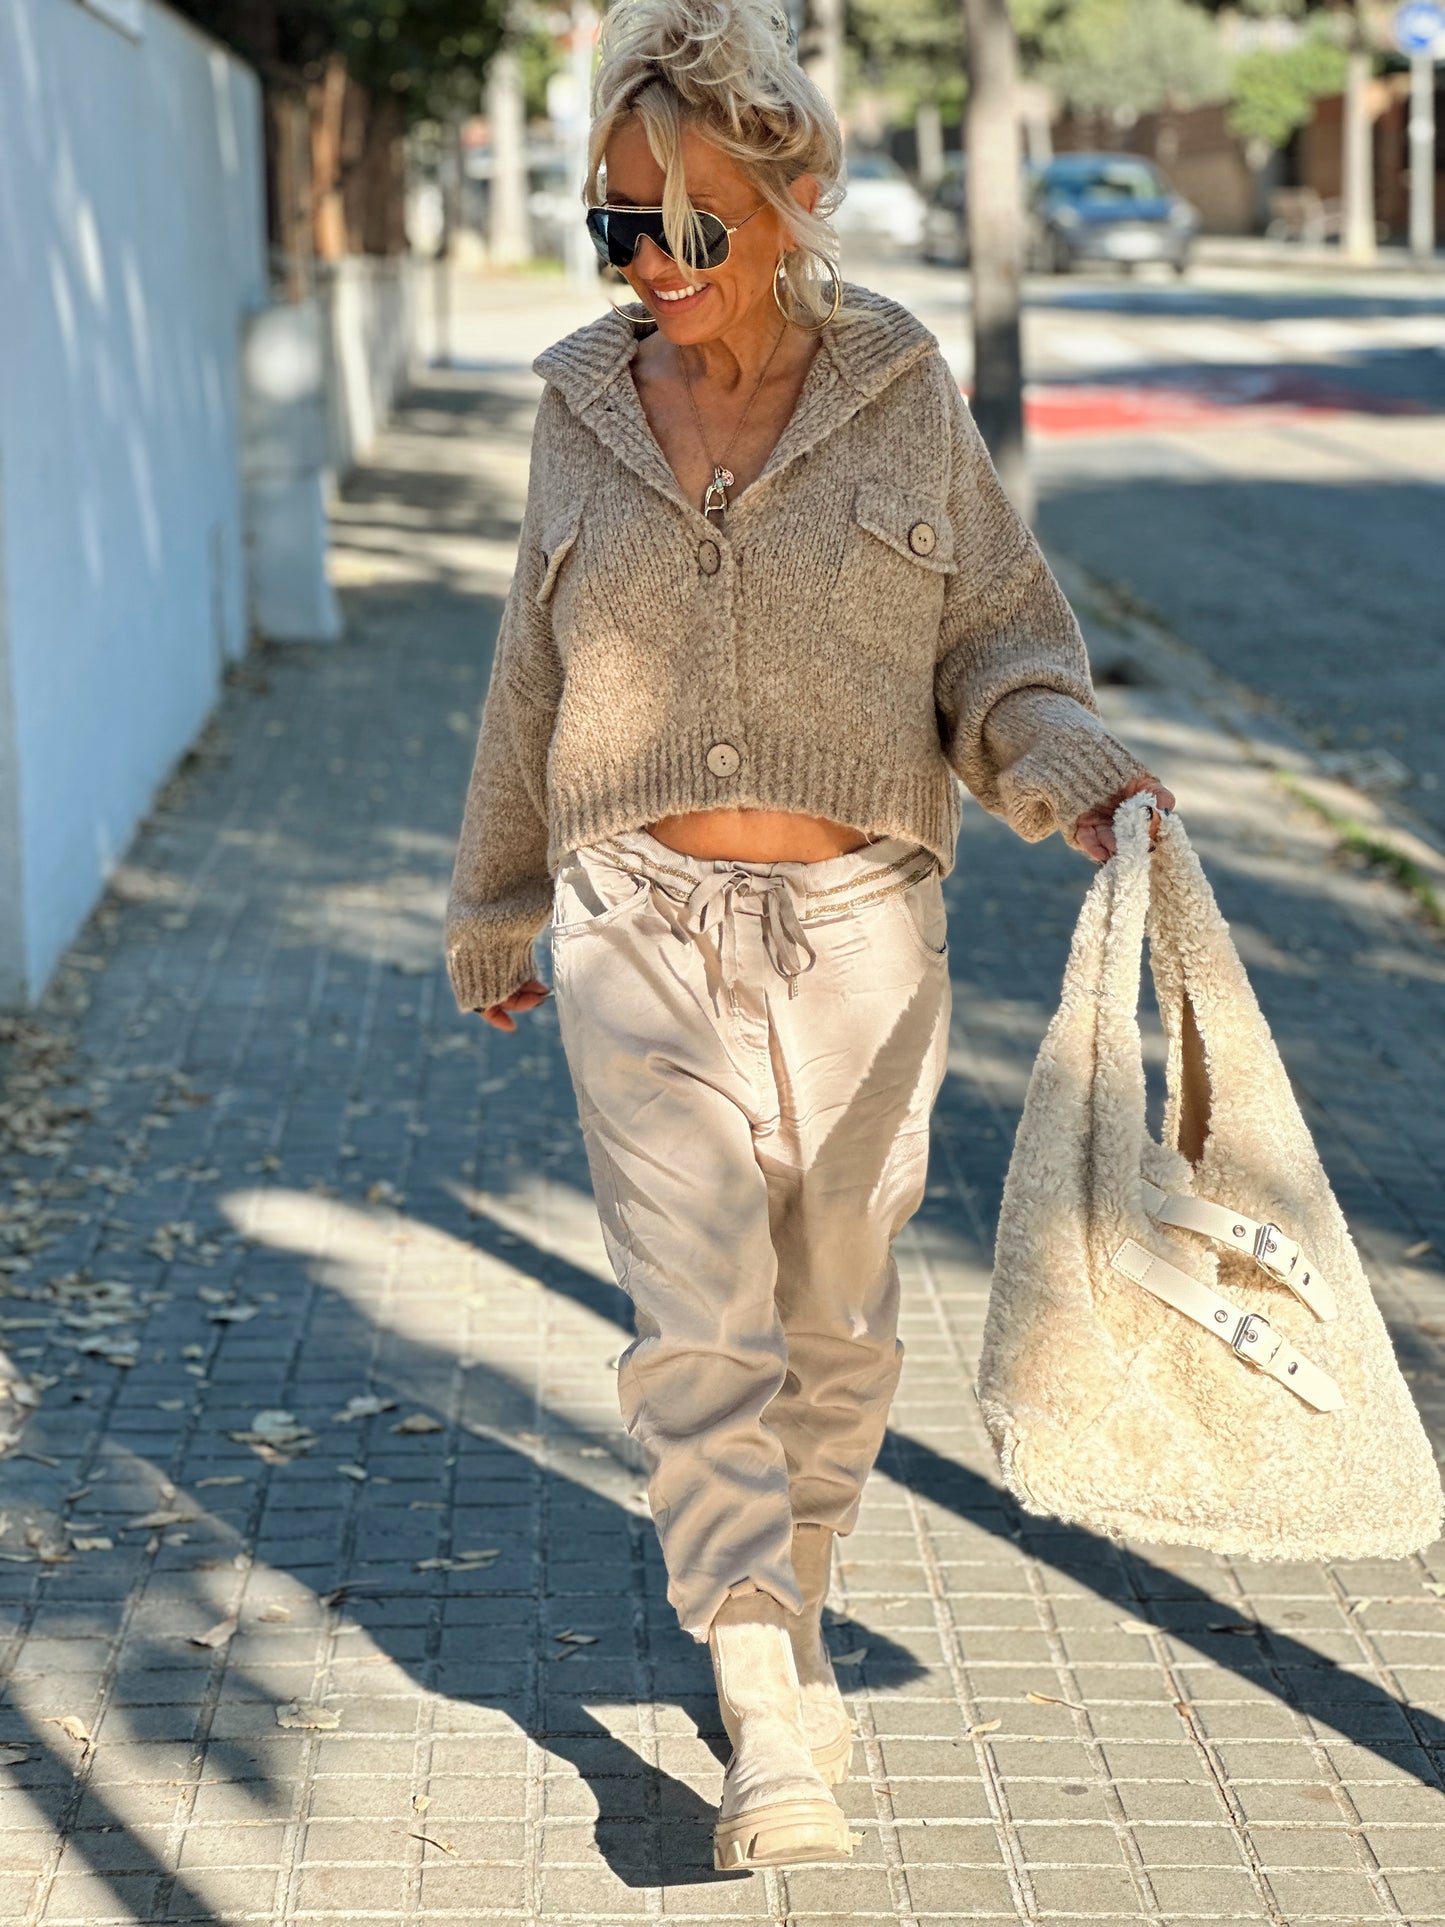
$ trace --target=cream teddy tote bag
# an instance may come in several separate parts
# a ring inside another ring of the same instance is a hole
[[[1148,849],[1150,794],[1127,798],[1114,816],[1117,850],[1093,878],[1072,939],[1061,998],[1032,1070],[1003,1192],[977,1391],[1007,1487],[1025,1509],[1148,1542],[1186,1544],[1250,1558],[1301,1560],[1405,1556],[1433,1542],[1442,1526],[1440,1474],[1354,1244],[1225,921],[1177,814],[1162,814],[1156,850]],[[1138,1005],[1145,934],[1168,1049],[1163,1144],[1149,1134]]]

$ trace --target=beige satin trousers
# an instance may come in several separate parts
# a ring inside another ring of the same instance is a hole
[[[680,1624],[701,1641],[727,1593],[756,1585],[796,1612],[802,1603],[789,1552],[795,1520],[849,1532],[884,1433],[903,1353],[897,1337],[899,1278],[890,1246],[923,1197],[930,1113],[945,1071],[951,996],[939,865],[929,852],[892,836],[824,862],[759,864],[686,858],[639,830],[573,850],[556,873],[552,941],[555,996],[606,1247],[619,1284],[634,1302],[637,1335],[618,1365],[623,1422],[645,1451],[650,1503]]]

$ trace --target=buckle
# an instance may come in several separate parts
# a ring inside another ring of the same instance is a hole
[[[1252,1363],[1257,1355],[1257,1349],[1262,1334],[1272,1331],[1271,1322],[1260,1314],[1244,1314],[1240,1319],[1231,1338],[1232,1350]]]
[[[1258,1226],[1254,1242],[1253,1255],[1257,1264],[1280,1282],[1287,1281],[1299,1258],[1299,1248],[1295,1241],[1288,1239],[1277,1224],[1267,1221]],[[1286,1263],[1277,1257],[1285,1245],[1293,1246],[1293,1254]]]

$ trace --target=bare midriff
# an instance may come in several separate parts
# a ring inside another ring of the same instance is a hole
[[[747,863],[805,862],[821,861],[862,848],[869,840],[868,834],[857,827],[802,813],[759,809],[723,808],[667,816],[644,826],[648,833],[676,852],[703,860],[729,859]]]

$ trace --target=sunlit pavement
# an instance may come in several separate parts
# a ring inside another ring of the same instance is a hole
[[[675,1628],[614,1391],[628,1309],[607,1276],[553,1012],[546,1005],[510,1039],[456,1014],[441,962],[441,912],[496,619],[510,568],[537,385],[526,364],[585,301],[512,283],[474,292],[451,345],[337,510],[336,570],[351,629],[339,648],[261,652],[238,674],[198,752],[168,789],[40,1010],[9,1047],[12,1198],[4,1334],[44,1393],[7,1476],[0,1611],[6,1630],[0,1920],[33,1923],[836,1921],[1423,1922],[1445,1918],[1445,1548],[1401,1564],[1278,1568],[1112,1544],[1019,1515],[1003,1500],[969,1389],[1004,1163],[1091,866],[1056,840],[1029,847],[970,804],[949,891],[956,1022],[925,1207],[902,1243],[908,1355],[891,1438],[840,1568],[830,1633],[861,1734],[844,1800],[862,1843],[846,1867],[715,1877],[708,1854],[722,1743],[704,1655]],[[1169,641],[1118,623],[1094,583],[1060,557],[1086,619],[1110,724],[1170,782],[1233,930],[1430,1423],[1445,1437],[1445,949],[1393,883],[1336,859],[1318,819],[1288,802]],[[1148,1020],[1152,1119],[1158,1129],[1160,1037]]]

